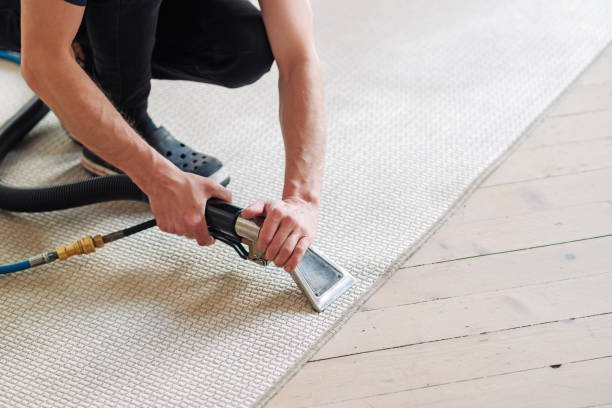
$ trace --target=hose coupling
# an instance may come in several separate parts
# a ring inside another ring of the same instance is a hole
[[[96,248],[100,248],[104,246],[104,241],[102,235],[97,235],[93,237],[91,236],[86,236],[71,244],[66,246],[58,247],[56,250],[59,259],[63,261],[73,256],[89,254],[95,252]]]
[[[264,254],[256,249],[256,245],[261,227],[263,224],[263,218],[247,219],[240,216],[236,218],[235,229],[236,234],[242,238],[242,242],[248,246],[248,259],[262,266],[266,266],[270,263],[265,258]]]

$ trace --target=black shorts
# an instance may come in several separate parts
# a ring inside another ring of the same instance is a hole
[[[260,11],[247,0],[89,0],[85,6],[84,17],[76,39],[88,50],[92,61],[90,74],[110,98],[117,108],[129,118],[137,116],[146,111],[151,78],[188,80],[215,84],[227,87],[238,87],[254,82],[270,69],[273,58]],[[0,48],[16,51],[20,50],[19,0],[0,0]]]

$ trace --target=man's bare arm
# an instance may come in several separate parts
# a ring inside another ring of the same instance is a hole
[[[283,199],[256,203],[245,212],[244,216],[266,215],[266,221],[260,234],[259,242],[260,250],[265,251],[267,258],[289,271],[294,269],[315,237],[325,153],[325,126],[322,76],[319,61],[314,44],[311,9],[308,0],[260,0],[265,26],[279,70],[280,118],[285,147],[286,158]]]
[[[325,141],[323,94],[323,85],[319,60],[314,44],[311,9],[308,0],[296,0],[289,2],[281,0],[262,0],[261,5],[266,28],[279,71],[280,118],[286,150],[286,161],[285,182],[283,197],[297,197],[317,204],[319,198],[324,159]]]
[[[22,74],[29,85],[60,119],[66,128],[91,150],[130,176],[148,196],[159,226],[164,231],[195,237],[200,244],[210,244],[212,240],[207,231],[203,211],[206,200],[213,195],[226,200],[231,200],[229,192],[209,180],[180,171],[148,145],[129,125],[102,92],[75,61],[71,45],[82,19],[84,8],[70,4],[62,0],[22,0],[21,30],[22,34]]]
[[[150,160],[156,160],[154,152],[125,121],[104,95],[78,65],[73,55],[71,45],[82,18],[84,8],[67,3],[61,0],[49,0],[42,2],[35,0],[23,0],[22,5],[22,73],[29,86],[37,93],[62,121],[65,127],[78,137],[80,141],[97,154],[105,157],[112,164],[138,178],[145,179],[149,177],[129,158],[144,157]]]

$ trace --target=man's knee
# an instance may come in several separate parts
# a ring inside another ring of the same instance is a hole
[[[243,15],[217,19],[204,27],[197,27],[196,34],[174,33],[165,21],[160,34],[159,29],[152,64],[153,77],[160,79],[180,79],[214,84],[230,88],[236,88],[253,83],[270,70],[274,59],[261,14],[254,8]]]
[[[248,85],[254,83],[269,71],[274,60],[271,52],[267,53],[263,52],[262,53],[243,55],[237,57],[235,63],[227,73],[224,79],[222,85],[229,88],[236,88]]]
[[[224,72],[222,85],[229,88],[235,88],[251,84],[255,82],[270,70],[274,59],[269,42],[261,16],[253,16],[247,24],[242,24],[236,28],[235,37],[234,35],[236,50],[245,50],[235,54],[232,62]]]

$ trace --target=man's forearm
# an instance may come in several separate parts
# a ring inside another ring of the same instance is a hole
[[[280,75],[279,83],[280,93],[280,118],[286,153],[283,198],[296,197],[318,205],[324,166],[325,144],[325,120],[322,78],[319,62],[315,60],[298,64]]]
[[[24,76],[32,88],[60,119],[66,128],[78,138],[89,149],[129,175],[141,188],[148,183],[153,175],[151,169],[166,165],[165,160],[150,147],[123,118],[102,92],[76,63],[67,49],[65,55],[31,55],[25,54],[23,70]]]

